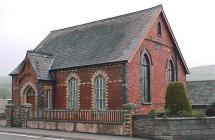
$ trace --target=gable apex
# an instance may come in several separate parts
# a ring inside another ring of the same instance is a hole
[[[179,58],[180,58],[186,71],[186,74],[189,74],[189,70],[187,66],[183,56],[181,52],[175,37],[168,21],[163,9],[162,5],[159,6],[161,6],[160,13],[159,11],[155,17],[154,17],[152,22],[151,23],[151,24],[146,32],[139,43],[138,47],[135,50],[130,57],[129,62],[131,62],[134,56],[137,52],[141,46],[142,43],[146,38],[152,28],[152,27],[155,23],[161,14],[163,16],[164,20],[169,31],[174,44],[175,44],[178,55],[179,53]]]
[[[28,73],[31,68],[36,75],[36,72],[32,65],[32,63],[28,56],[28,51],[26,55],[26,56],[22,63],[21,62],[19,70],[17,74],[18,75],[23,75],[21,74],[26,72],[24,71],[28,71]]]

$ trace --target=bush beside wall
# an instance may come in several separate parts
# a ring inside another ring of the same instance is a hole
[[[192,107],[190,102],[187,96],[186,89],[183,83],[179,81],[175,81],[177,82],[172,82],[168,85],[167,90],[165,101],[165,109],[168,113],[171,116],[191,116],[192,114]]]

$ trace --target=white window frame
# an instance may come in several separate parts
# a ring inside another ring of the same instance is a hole
[[[95,79],[95,109],[100,110],[105,110],[106,108],[106,83],[105,79],[102,75],[98,75]]]
[[[69,108],[74,109],[78,108],[78,85],[77,81],[78,83],[77,79],[73,78],[72,77],[69,83],[69,89],[70,87],[69,94]]]

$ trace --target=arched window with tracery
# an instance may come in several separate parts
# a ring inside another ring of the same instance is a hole
[[[106,82],[104,77],[100,75],[98,75],[95,79],[95,108],[98,109],[105,109],[106,107],[106,92],[105,87],[106,89],[106,83],[104,82]]]
[[[77,87],[77,79],[73,78],[72,77],[69,83],[70,89],[69,104],[69,108],[72,108],[73,109],[78,107],[78,102]]]
[[[142,101],[143,103],[147,103],[151,102],[150,84],[150,62],[149,58],[147,54],[144,54],[142,57],[141,70],[142,74],[141,75],[141,80],[142,96]]]
[[[169,83],[174,81],[175,79],[175,75],[174,64],[172,60],[169,60],[168,65],[168,79]]]

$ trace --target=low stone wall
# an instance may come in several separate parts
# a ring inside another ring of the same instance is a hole
[[[70,122],[64,121],[66,122],[58,121],[41,121],[43,120],[38,121],[32,120],[28,120],[27,123],[27,127],[30,128],[36,128],[54,130],[59,130],[75,132],[80,132],[95,133],[100,134],[117,135],[123,135],[123,125],[121,124],[103,123],[99,123],[81,122]]]
[[[0,119],[0,126],[6,126],[7,124],[7,123],[6,119]]]
[[[136,115],[134,116],[133,117],[133,132],[134,136],[138,137],[154,139],[165,140],[214,140],[215,138],[215,117],[197,118],[151,118],[141,115]]]

